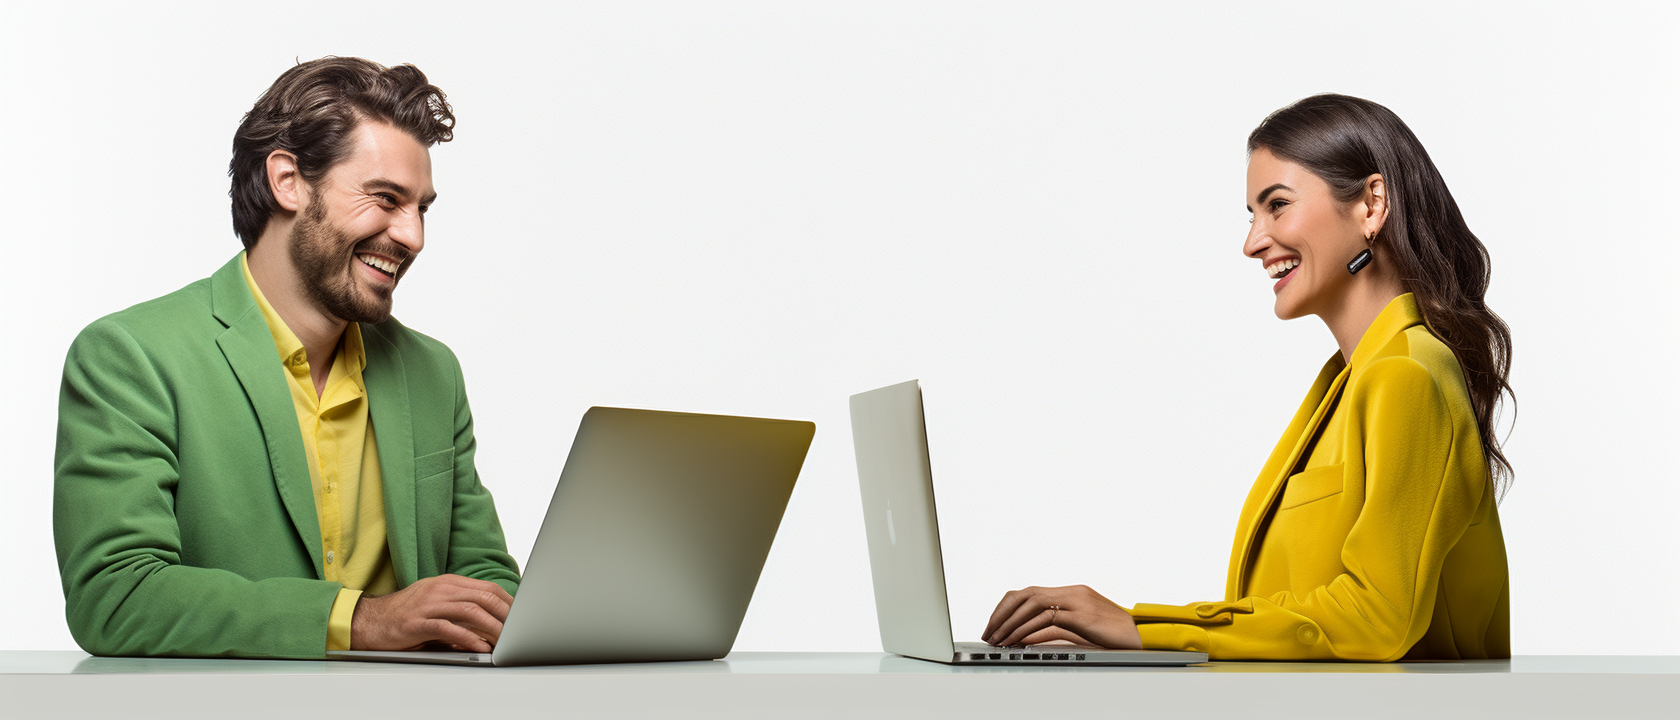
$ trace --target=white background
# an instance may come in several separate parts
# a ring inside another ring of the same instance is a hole
[[[1317,319],[1278,322],[1261,267],[1241,254],[1246,133],[1269,112],[1307,94],[1336,90],[1393,108],[1425,143],[1494,261],[1490,303],[1512,326],[1520,413],[1507,448],[1518,478],[1501,508],[1511,563],[1514,651],[1521,654],[1680,654],[1680,626],[1666,606],[1680,593],[1672,276],[1677,258],[1676,13],[1672,4],[1577,3],[1492,10],[1479,3],[1226,3],[1194,10],[1097,4],[676,3],[468,9],[468,3],[51,6],[7,0],[0,49],[1,332],[8,381],[0,449],[10,473],[0,509],[0,544],[10,561],[0,599],[0,649],[68,649],[50,523],[54,421],[63,351],[92,319],[205,277],[235,253],[225,174],[233,128],[258,95],[295,60],[338,54],[419,65],[459,113],[458,140],[433,149],[437,190],[425,251],[397,295],[397,316],[454,347],[463,362],[476,415],[480,473],[497,496],[511,551],[524,561],[581,413],[594,404],[814,419],[819,431],[736,646],[738,650],[878,650],[847,412],[849,394],[912,378],[923,379],[958,639],[975,638],[1000,593],[1025,584],[1089,583],[1119,602],[1192,602],[1220,597],[1232,532],[1245,491],[1335,342]]]

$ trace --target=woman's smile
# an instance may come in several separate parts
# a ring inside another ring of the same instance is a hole
[[[1301,264],[1299,257],[1284,257],[1264,262],[1268,277],[1278,280],[1274,285],[1274,293],[1278,292],[1293,278],[1295,271]]]

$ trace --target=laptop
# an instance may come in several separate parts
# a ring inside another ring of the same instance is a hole
[[[890,653],[947,664],[1021,665],[1184,665],[1207,661],[1206,653],[1187,651],[1097,649],[1061,644],[1003,648],[975,642],[953,642],[938,528],[920,384],[914,380],[850,396],[850,411],[855,452],[862,497],[879,629],[883,648]]]
[[[497,644],[491,653],[439,651],[329,651],[328,659],[496,666],[578,663],[713,660],[729,654],[816,429],[813,422],[616,408],[593,407],[583,417]]]

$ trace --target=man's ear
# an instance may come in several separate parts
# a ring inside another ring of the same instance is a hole
[[[307,184],[299,174],[296,155],[284,150],[278,149],[271,152],[266,159],[266,173],[270,190],[280,209],[294,213],[301,209],[302,199],[307,192]]]

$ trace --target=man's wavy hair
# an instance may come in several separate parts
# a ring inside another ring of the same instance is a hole
[[[299,64],[281,75],[242,119],[233,142],[233,155],[229,168],[234,229],[248,250],[254,247],[273,212],[279,208],[269,186],[265,162],[272,151],[284,149],[296,156],[300,177],[314,185],[351,151],[351,136],[360,121],[370,119],[385,122],[403,130],[427,147],[452,140],[455,118],[442,90],[431,84],[420,70],[408,63],[388,68],[365,59],[329,57]]]

